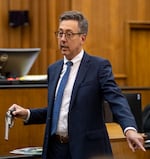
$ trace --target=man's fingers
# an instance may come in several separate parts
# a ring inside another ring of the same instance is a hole
[[[135,151],[135,147],[134,149],[135,145],[134,144],[130,142],[131,141],[127,139],[129,147],[134,153]]]
[[[138,149],[142,149],[140,150],[146,151],[146,150],[143,145],[145,144],[139,141],[137,141],[137,146],[136,144],[137,148]]]
[[[142,141],[144,140],[140,141],[141,140],[130,141],[128,138],[127,142],[128,141],[129,146],[134,153],[136,151],[134,150],[140,149],[144,151],[146,151],[146,150],[143,145],[144,145]]]

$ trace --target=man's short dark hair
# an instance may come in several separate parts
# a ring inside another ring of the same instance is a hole
[[[64,20],[73,20],[78,21],[79,29],[80,27],[80,32],[86,34],[88,33],[88,22],[86,18],[85,18],[81,12],[77,11],[67,11],[63,13],[59,18],[59,22],[63,21]]]

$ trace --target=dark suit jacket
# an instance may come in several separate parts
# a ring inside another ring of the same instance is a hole
[[[104,121],[103,116],[102,105],[103,99],[107,100],[110,103],[112,111],[123,130],[127,127],[136,127],[135,121],[132,115],[126,99],[125,99],[121,93],[121,91],[116,84],[112,72],[112,68],[109,61],[105,59],[91,56],[86,53],[85,52],[75,81],[71,98],[68,117],[68,125],[69,145],[71,154],[73,159],[86,159],[92,154],[104,154],[108,155],[112,153],[110,144]],[[31,110],[31,116],[28,124],[42,123],[46,123],[46,127],[44,140],[43,151],[43,159],[49,158],[47,156],[49,145],[51,138],[50,132],[51,126],[51,114],[53,107],[55,91],[59,77],[63,64],[63,59],[48,67],[48,106],[47,108]]]

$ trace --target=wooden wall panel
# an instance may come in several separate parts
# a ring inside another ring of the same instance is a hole
[[[93,1],[96,3],[90,3],[89,7],[86,1],[83,2],[84,5],[86,3],[88,8],[88,12],[85,8],[83,4],[82,7],[81,11],[85,12],[86,16],[89,20],[89,32],[87,45],[85,45],[85,48],[91,53],[98,56],[102,56],[107,58],[112,62],[114,71],[119,75],[120,74],[124,73],[124,58],[122,58],[124,54],[123,51],[123,47],[119,44],[123,43],[123,19],[121,19],[123,13],[120,11],[122,10],[121,3],[120,1],[111,1],[107,0],[103,1]],[[77,0],[76,5],[73,9],[78,9],[78,5],[79,1]],[[122,67],[117,67],[120,66]]]
[[[42,146],[45,126],[44,124],[39,125],[35,125],[25,126],[24,125],[22,120],[16,119],[14,125],[10,130],[9,135],[9,139],[8,141],[4,139],[5,129],[5,115],[9,107],[14,103],[24,106],[26,108],[38,108],[47,106],[47,89],[45,88],[17,88],[11,89],[7,88],[5,89],[0,89],[0,109],[1,107],[0,116],[0,156],[8,154],[11,150],[23,147],[34,146]]]
[[[125,26],[128,20],[133,20],[138,21],[142,19],[146,21],[146,14],[145,9],[146,11],[150,3],[147,1],[116,1],[111,1],[107,0],[104,2],[105,1],[100,1],[96,3],[94,3],[88,8],[91,8],[91,11],[89,10],[88,14],[91,14],[92,19],[90,19],[91,22],[93,27],[98,29],[92,29],[97,31],[100,27],[100,31],[97,32],[97,35],[92,32],[90,39],[96,39],[92,41],[97,41],[99,42],[95,45],[89,45],[86,47],[90,46],[89,51],[92,48],[96,49],[91,51],[95,54],[94,50],[95,51],[97,51],[96,55],[102,56],[108,58],[112,62],[113,68],[115,74],[116,80],[120,85],[127,85],[127,81],[131,74],[127,74],[126,65],[127,52],[126,51]],[[144,16],[139,16],[139,10]],[[103,50],[99,54],[98,50]],[[94,8],[96,8],[97,5],[97,9],[93,12]],[[93,25],[93,20],[96,24],[97,25]],[[97,46],[97,48],[93,47],[91,46]],[[98,35],[103,35],[101,36],[96,36]],[[84,8],[81,9],[84,10]],[[77,1],[76,4],[78,3]],[[90,43],[91,44],[91,40]]]
[[[0,0],[0,11],[1,9],[0,16],[0,47],[8,47],[9,38],[8,37],[8,29],[7,31],[8,23],[8,1],[6,1]]]
[[[15,47],[13,48],[19,48],[23,46],[21,46],[22,40],[22,36],[21,32],[22,28],[18,27],[20,28],[13,28],[8,26],[8,30],[9,34],[8,33],[9,39],[9,47],[11,48]],[[10,11],[17,10],[21,10],[21,1],[17,0],[12,1],[13,0],[8,1],[8,12],[7,11],[8,17],[9,15],[8,13]]]
[[[42,70],[45,65],[45,52],[47,52],[47,41],[46,43],[47,38],[46,33],[47,35],[47,10],[46,8],[47,4],[47,0],[42,0],[44,1],[37,0],[39,1],[33,0],[30,6],[30,10],[32,15],[31,23],[30,28],[31,26],[31,37],[30,35],[31,43],[31,47],[37,47],[41,48],[41,52],[37,60],[34,65],[35,67],[32,68],[31,73],[32,75],[32,69],[34,73],[35,71],[36,73],[36,74]]]
[[[144,22],[138,23],[132,22],[128,24],[128,36],[127,41],[128,45],[127,46],[128,48],[126,56],[127,74],[129,75],[127,81],[128,81],[127,85],[130,86],[150,86],[150,81],[149,77],[150,71],[149,66],[150,60],[149,56],[150,48],[150,22],[148,23],[142,23]]]
[[[111,61],[115,75],[116,81],[121,85],[127,85],[128,83],[128,77],[130,77],[130,74],[128,74],[126,66],[127,65],[126,60],[127,56],[125,55],[127,54],[126,49],[126,36],[125,27],[127,22],[131,20],[137,21],[141,20],[146,21],[150,18],[150,14],[146,14],[148,13],[148,6],[150,6],[150,2],[145,0],[145,1],[138,0],[128,1],[130,0],[124,1],[118,1],[120,0],[114,1],[116,2],[110,0],[100,1],[93,1],[90,4],[90,0],[88,2],[83,0],[81,4],[78,0],[74,1],[72,1],[72,8],[80,10],[85,13],[86,16],[89,20],[89,33],[87,41],[85,48],[91,53],[98,56],[102,56],[107,58]],[[83,4],[86,4],[86,9]],[[78,5],[80,3],[80,6]],[[88,12],[87,10],[88,7]]]
[[[58,19],[61,13],[68,10],[71,10],[71,2],[70,0],[62,1],[57,0],[56,5],[56,9],[55,7],[56,13],[55,11],[56,15],[55,13],[55,19],[51,17],[52,18],[52,22],[55,23],[55,27],[53,29],[52,35],[53,39],[52,39],[55,43],[55,45],[53,47],[55,51],[56,52],[51,52],[50,56],[51,54],[51,57],[49,59],[54,56],[55,57],[54,61],[51,60],[50,62],[52,61],[52,63],[56,61],[56,59],[58,59],[62,58],[62,56],[59,51],[57,43],[57,39],[54,33],[55,33],[56,30],[57,32],[58,26]]]
[[[21,0],[0,0],[0,7],[2,12],[0,14],[0,36],[0,47],[6,47],[10,48],[15,47],[20,48],[37,47],[41,47],[41,53],[32,68],[29,74],[46,74],[48,65],[54,62],[62,57],[58,49],[57,40],[54,33],[57,29],[58,25],[58,18],[60,14],[64,11],[69,10],[78,10],[84,13],[89,21],[89,32],[86,43],[84,47],[90,54],[107,58],[111,61],[116,80],[119,85],[128,85],[128,78],[130,75],[127,71],[127,66],[126,60],[127,56],[126,39],[126,26],[128,22],[133,21],[137,22],[141,21],[145,22],[150,21],[150,16],[149,12],[150,2],[149,0],[128,0],[124,1],[116,0],[115,1],[109,0],[67,0],[63,1],[57,0],[53,1],[47,0]],[[27,26],[23,26],[15,28],[11,28],[8,24],[8,14],[9,10],[29,10],[29,14],[30,24]]]
[[[9,135],[9,139],[7,142],[4,138],[5,128],[5,116],[7,109],[8,111],[9,106],[15,103],[25,107],[26,108],[32,108],[43,107],[47,106],[47,88],[1,88],[0,91],[0,109],[1,107],[0,116],[0,156],[5,155],[9,153],[9,151],[19,148],[27,147],[32,146],[42,146],[43,142],[43,138],[44,134],[45,126],[44,124],[40,125],[28,125],[24,126],[22,120],[18,119],[15,119],[14,127],[10,129]],[[139,88],[138,92],[142,94],[142,104],[147,104],[150,94],[150,88],[148,89],[141,88],[140,90]],[[121,157],[123,151],[122,147],[121,150],[122,152],[118,151],[120,150],[119,146],[121,143],[119,145],[114,143],[116,141],[114,140],[110,140],[114,142],[112,142],[113,150],[114,154],[116,157],[115,159],[123,159],[119,157]],[[130,92],[128,93],[137,92],[137,91],[137,90],[133,88],[122,88],[123,92]],[[113,139],[114,134],[114,132],[116,137],[116,129],[112,129],[112,132],[109,133]],[[126,142],[126,146],[125,153],[127,149],[130,153],[132,151],[127,147],[127,143]],[[135,159],[144,159],[140,157],[139,158],[137,154],[136,153],[137,158]],[[119,137],[120,139],[120,132],[118,132]],[[134,153],[129,155],[134,155]]]

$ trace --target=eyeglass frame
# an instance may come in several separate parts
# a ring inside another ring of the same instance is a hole
[[[70,39],[74,37],[74,35],[80,35],[85,33],[80,32],[74,33],[70,31],[64,32],[60,31],[56,31],[55,34],[58,39],[62,38],[64,33],[66,39]],[[67,38],[67,34],[70,33],[71,33],[70,37],[68,36]],[[60,33],[60,34],[59,35],[59,33]],[[59,36],[60,35],[62,36]]]

